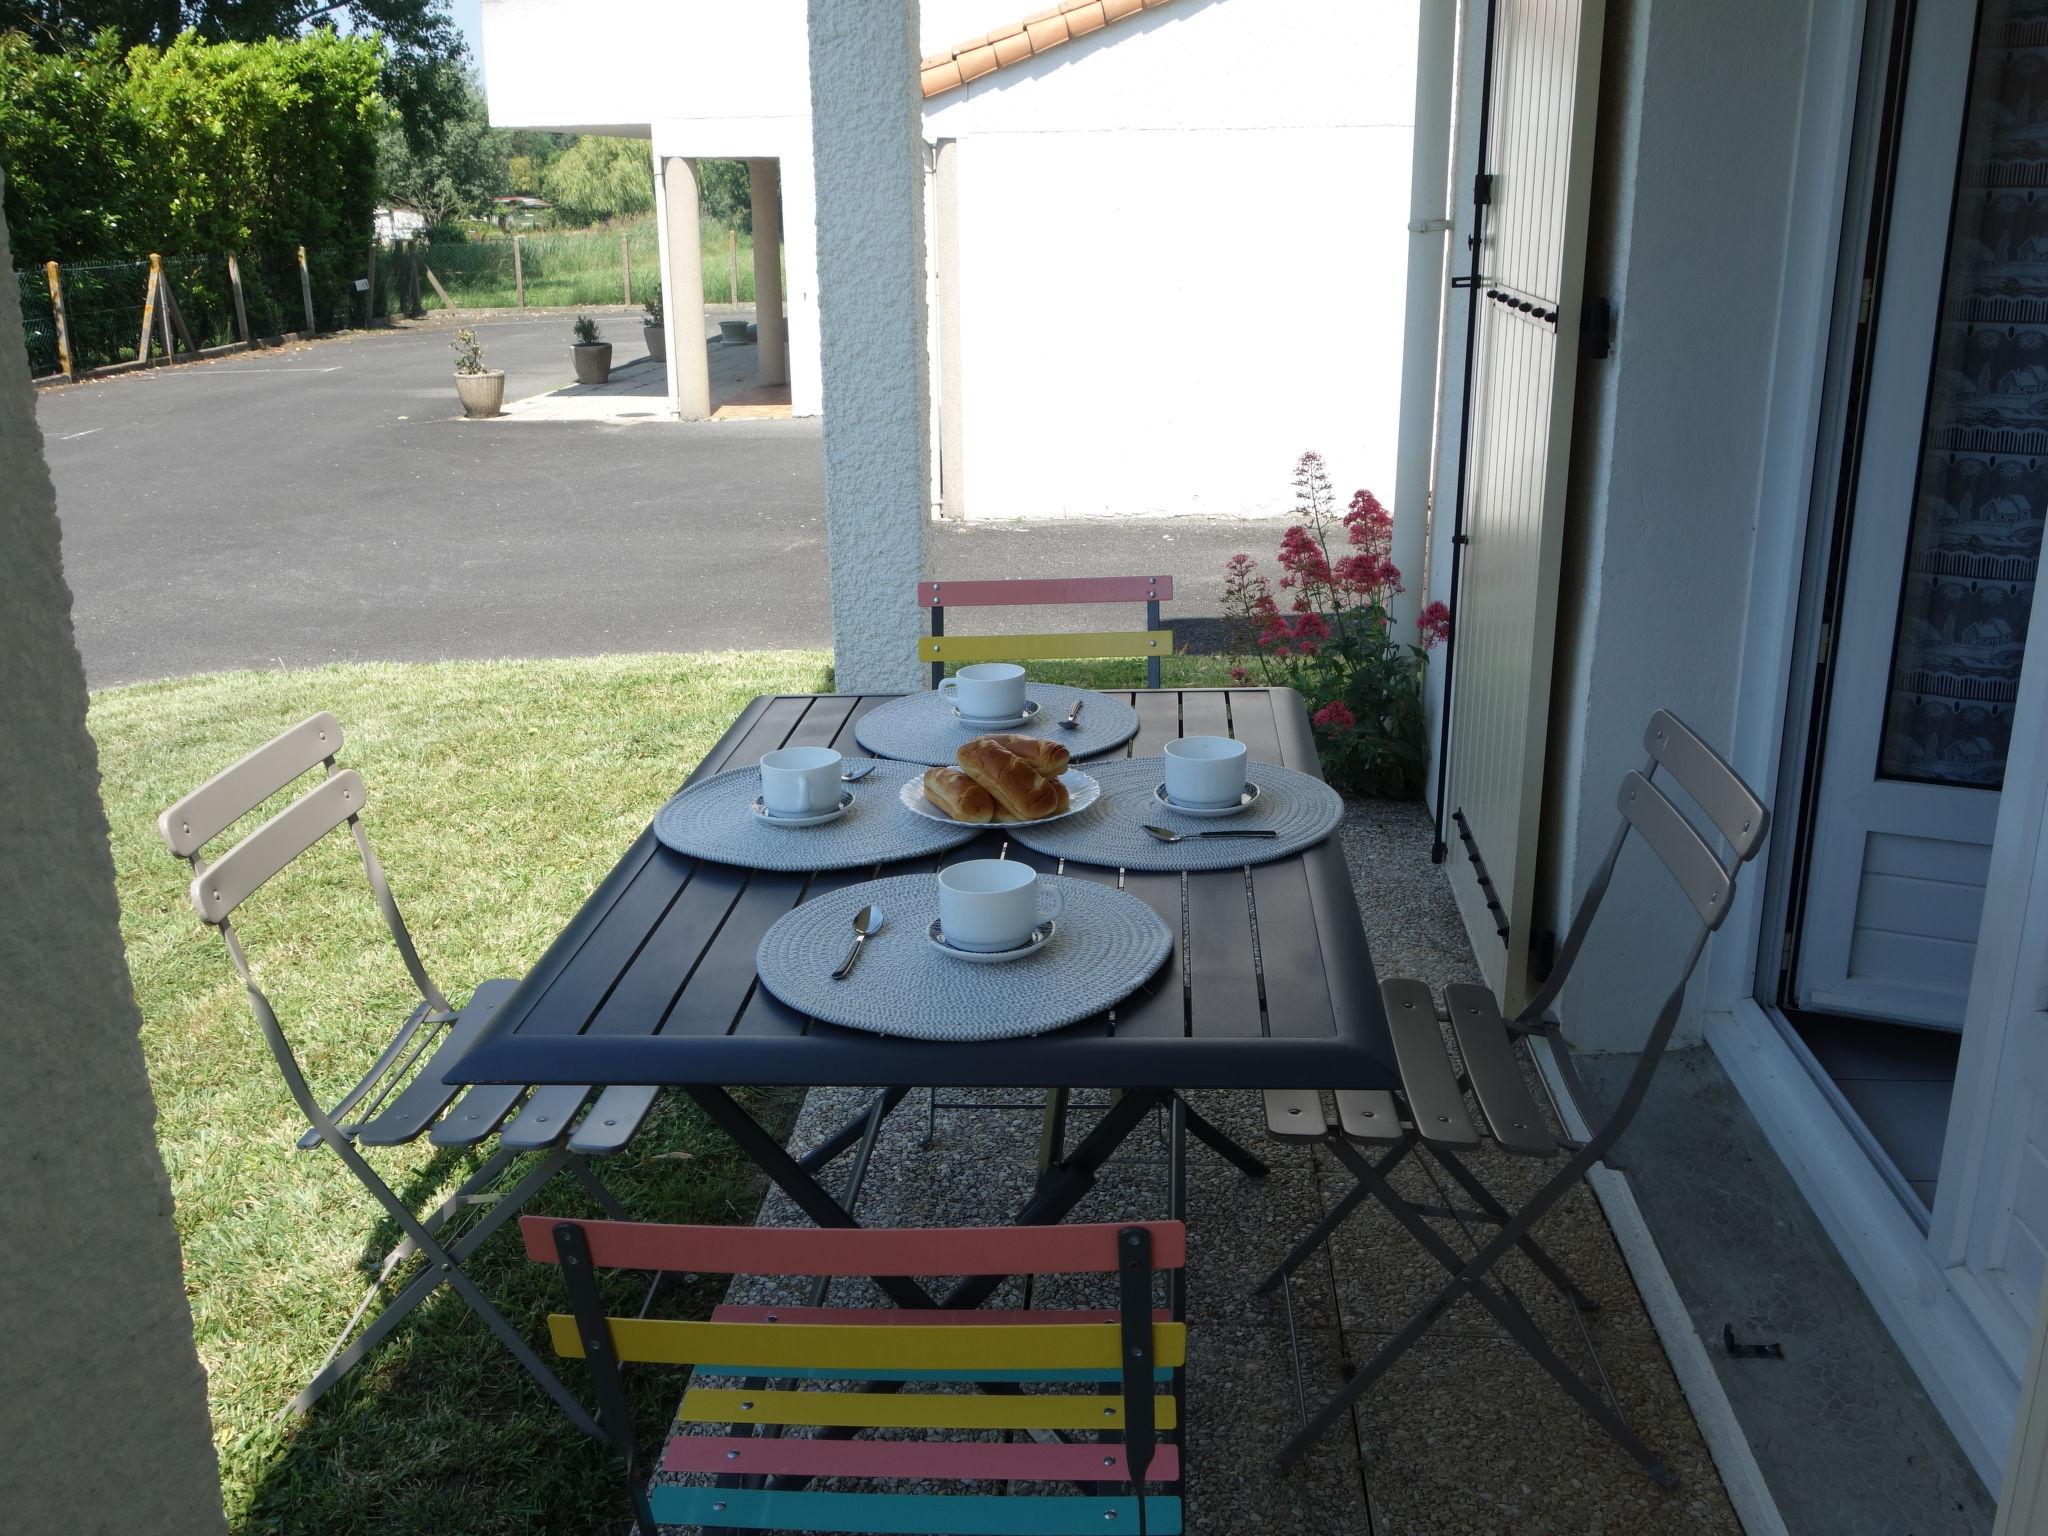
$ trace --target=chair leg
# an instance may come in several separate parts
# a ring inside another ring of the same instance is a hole
[[[1599,1311],[1599,1303],[1584,1293],[1568,1275],[1531,1236],[1523,1235],[1518,1245],[1524,1254],[1568,1301],[1580,1312],[1589,1313]],[[1430,1154],[1461,1186],[1491,1221],[1504,1225],[1512,1216],[1462,1161],[1449,1151],[1429,1147]]]
[[[558,1148],[494,1203],[493,1207],[473,1228],[447,1249],[430,1237],[418,1246],[429,1266],[413,1279],[357,1339],[335,1352],[304,1390],[287,1407],[286,1412],[304,1413],[444,1283],[457,1292],[582,1433],[601,1438],[598,1425],[468,1277],[461,1264],[563,1167],[571,1155]],[[371,1194],[389,1208],[398,1199],[359,1156],[345,1159]],[[474,1189],[474,1180],[466,1181],[462,1192]]]
[[[1277,1268],[1266,1277],[1255,1290],[1254,1295],[1262,1296],[1271,1294],[1302,1265],[1373,1192],[1369,1183],[1355,1180],[1353,1186],[1325,1215],[1313,1230],[1296,1243]],[[1404,1158],[1412,1148],[1413,1143],[1404,1141],[1389,1149],[1374,1168],[1381,1177]]]
[[[635,1221],[635,1216],[608,1189],[583,1157],[574,1153],[567,1153],[565,1168],[605,1211],[611,1219],[619,1221]]]
[[[1525,1312],[1485,1282],[1487,1273],[1580,1174],[1577,1157],[1504,1225],[1500,1234],[1469,1258],[1451,1247],[1406,1200],[1382,1180],[1374,1166],[1341,1140],[1332,1150],[1408,1230],[1418,1243],[1450,1273],[1450,1280],[1324,1406],[1306,1426],[1284,1446],[1276,1460],[1280,1470],[1287,1470],[1419,1339],[1461,1292],[1473,1295],[1574,1400],[1660,1487],[1673,1488],[1677,1480],[1619,1416],[1558,1357]]]

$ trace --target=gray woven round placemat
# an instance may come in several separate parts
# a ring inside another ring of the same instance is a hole
[[[804,872],[868,866],[954,848],[976,837],[984,828],[969,824],[951,824],[916,815],[900,804],[900,788],[907,779],[922,776],[922,768],[908,763],[880,762],[868,777],[848,786],[855,798],[847,813],[832,822],[805,828],[768,826],[748,808],[761,792],[757,766],[728,771],[685,788],[656,813],[653,832],[661,843],[684,854],[753,869]],[[868,760],[849,758],[849,768]]]
[[[939,911],[937,876],[923,873],[872,881],[828,893],[798,906],[771,926],[758,947],[756,962],[760,982],[789,1007],[826,1022],[879,1034],[947,1041],[993,1040],[1048,1032],[1103,1012],[1150,979],[1171,950],[1172,935],[1158,916],[1137,897],[1088,881],[1046,876],[1066,900],[1055,936],[1040,951],[1012,963],[974,964],[951,959],[931,945],[927,930]],[[847,981],[830,979],[852,941],[852,919],[863,905],[879,902],[887,919]]]
[[[1040,705],[1040,712],[1028,725],[1013,727],[967,727],[953,713],[953,704],[935,691],[906,695],[874,709],[857,723],[856,738],[863,748],[877,756],[930,765],[954,765],[959,746],[981,734],[1016,734],[1062,742],[1076,760],[1118,748],[1137,733],[1138,717],[1131,705],[1098,692],[1034,681],[1027,684],[1027,697]],[[1078,727],[1069,732],[1058,725],[1078,696],[1086,700]]]
[[[1010,838],[1040,853],[1079,862],[1142,871],[1203,870],[1261,864],[1287,857],[1324,840],[1343,818],[1343,801],[1326,783],[1310,775],[1272,764],[1250,763],[1247,776],[1262,791],[1256,804],[1229,819],[1178,815],[1155,798],[1154,789],[1164,780],[1164,760],[1155,757],[1113,760],[1090,764],[1088,771],[1101,784],[1101,796],[1091,808],[1056,822],[1003,829]],[[1196,832],[1242,827],[1275,829],[1276,838],[1201,838]],[[1142,830],[1145,822],[1189,835],[1179,844],[1161,843]]]

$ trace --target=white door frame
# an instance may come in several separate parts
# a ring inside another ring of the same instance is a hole
[[[1765,924],[1776,910],[1761,880],[1743,885],[1704,962],[1705,1034],[1719,1061],[1987,1486],[1997,1488],[2010,1441],[2016,1379],[1954,1290],[1924,1235],[1796,1055],[1775,1015],[1758,1001]],[[1791,681],[1799,655],[1800,578],[1808,535],[1854,119],[1861,71],[1867,0],[1815,0],[1771,385],[1756,537],[1748,590],[1731,762],[1750,783],[1783,787]]]

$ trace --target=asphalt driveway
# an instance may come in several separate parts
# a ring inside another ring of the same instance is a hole
[[[45,392],[37,411],[56,485],[79,646],[93,687],[234,668],[313,665],[336,661],[465,659],[825,645],[830,639],[818,421],[646,424],[463,422],[454,400],[446,324],[412,330],[368,333]],[[1237,549],[1271,550],[1277,524],[1192,519],[949,526],[936,530],[931,565],[938,576],[1174,573],[1183,596],[1167,610],[1184,637],[1213,648],[1221,562]],[[569,382],[568,317],[550,312],[478,322],[491,364],[508,369],[508,400]],[[1031,613],[1031,627],[1124,627],[1116,610],[1065,616]],[[597,312],[626,357],[640,351],[636,314]]]

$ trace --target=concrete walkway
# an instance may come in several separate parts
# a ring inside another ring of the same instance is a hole
[[[1590,1334],[1625,1414],[1681,1478],[1676,1492],[1660,1492],[1471,1301],[1458,1303],[1291,1477],[1274,1474],[1270,1458],[1299,1415],[1283,1305],[1252,1298],[1253,1285],[1349,1186],[1349,1176],[1324,1155],[1267,1143],[1257,1094],[1195,1094],[1196,1107],[1275,1165],[1267,1179],[1252,1182],[1196,1146],[1189,1155],[1188,1528],[1191,1532],[1285,1536],[1494,1536],[1504,1533],[1735,1533],[1741,1529],[1597,1203],[1582,1186],[1542,1227],[1544,1242],[1601,1306]],[[896,1112],[880,1140],[859,1215],[867,1224],[997,1224],[1024,1199],[1035,1171],[1038,1123],[1031,1110],[942,1110],[935,1145],[921,1149],[922,1095]],[[1442,870],[1429,862],[1430,826],[1419,806],[1366,802],[1353,805],[1341,833],[1380,974],[1474,981],[1479,977]],[[1435,1290],[1441,1273],[1388,1218],[1370,1209],[1354,1217],[1292,1287],[1312,1396],[1325,1395]],[[1163,1216],[1167,1202],[1160,1139],[1140,1133],[1110,1165],[1074,1220],[1119,1221]],[[1583,1344],[1556,1297],[1518,1255],[1501,1271],[1578,1369],[1592,1368]],[[793,1151],[811,1146],[866,1103],[865,1089],[813,1092],[790,1139]],[[1547,1174],[1548,1165],[1482,1152],[1472,1164],[1504,1196]],[[1067,1283],[996,1304],[1113,1307],[1115,1298]],[[831,1305],[879,1304],[866,1281],[836,1282]],[[789,1283],[753,1282],[736,1296],[794,1304]],[[780,1195],[770,1195],[759,1218],[770,1225],[804,1224]],[[1395,1180],[1412,1200],[1433,1198],[1414,1159]]]

